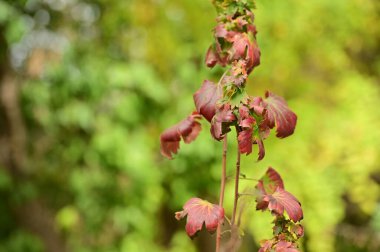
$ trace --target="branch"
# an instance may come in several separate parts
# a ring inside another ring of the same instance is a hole
[[[239,195],[239,188],[240,170],[240,158],[241,154],[239,148],[237,148],[237,157],[236,166],[235,183],[235,191],[234,200],[233,211],[231,223],[233,226],[235,223],[236,212]],[[237,133],[238,135],[238,131],[237,129]]]
[[[9,146],[7,161],[3,159],[1,161],[8,164],[8,169],[14,174],[18,176],[24,175],[25,171],[26,149],[25,151],[26,141],[26,131],[22,116],[19,99],[19,92],[20,94],[19,86],[15,79],[11,75],[7,73],[0,79],[0,106],[3,114],[5,118],[2,126],[6,129],[6,134],[1,136],[6,138],[8,142],[5,144]]]
[[[227,135],[226,135],[223,140],[223,145],[222,164],[222,173],[221,178],[220,193],[219,206],[223,208],[225,190],[226,176],[226,169],[227,149]],[[218,252],[220,249],[221,235],[222,235],[221,230],[221,226],[222,225],[218,224],[216,240],[216,252]]]

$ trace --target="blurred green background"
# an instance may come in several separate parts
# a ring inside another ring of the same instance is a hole
[[[165,160],[159,153],[159,134],[166,128],[188,115],[194,108],[192,96],[204,79],[217,80],[223,69],[207,69],[203,63],[206,50],[213,39],[212,34],[216,14],[209,0],[1,0],[0,6],[0,251],[8,252],[69,251],[123,251],[170,251],[175,252],[212,251],[215,236],[203,233],[192,242],[184,231],[185,222],[176,222],[174,215],[190,197],[198,196],[217,203],[221,162],[221,144],[211,139],[207,123],[203,122],[204,130],[192,145],[181,145],[180,153],[173,161]],[[255,154],[242,158],[242,172],[250,177],[259,178],[270,164],[282,174],[287,189],[303,203],[306,233],[302,241],[303,250],[312,252],[359,251],[380,252],[380,0],[257,0],[256,20],[259,44],[262,51],[261,64],[250,77],[248,88],[250,95],[261,95],[268,89],[287,98],[290,106],[299,116],[295,135],[279,141],[273,135],[265,142],[267,154],[264,161],[257,163]],[[257,251],[258,240],[271,237],[271,216],[267,213],[256,212],[252,201],[248,204],[244,222],[245,237],[241,251]],[[233,174],[236,145],[230,140],[228,160],[228,175]],[[232,205],[232,183],[226,190],[226,210],[230,214]],[[252,182],[243,181],[242,188],[255,186]]]

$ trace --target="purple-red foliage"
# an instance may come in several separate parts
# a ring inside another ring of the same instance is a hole
[[[222,95],[222,91],[220,87],[221,86],[216,85],[212,82],[207,80],[205,80],[202,85],[200,89],[193,95],[195,105],[198,112],[199,113],[210,122],[214,116],[216,112],[216,108],[217,102],[221,99]]]
[[[230,131],[230,127],[232,124],[236,119],[236,117],[233,112],[230,105],[228,104],[224,104],[219,107],[218,108],[215,115],[212,119],[211,124],[211,128],[210,130],[212,135],[216,140],[220,140],[223,139],[224,135]]]
[[[161,151],[162,155],[170,159],[172,158],[172,153],[176,154],[180,146],[181,137],[185,143],[189,143],[195,140],[201,130],[201,124],[197,121],[202,117],[197,112],[193,112],[191,115],[177,124],[167,129],[162,133],[160,138],[161,142]]]
[[[247,11],[245,15],[234,18],[231,16],[227,16],[223,18],[220,18],[218,23],[214,30],[215,42],[208,50],[205,61],[208,67],[214,67],[217,63],[224,67],[228,64],[236,64],[237,61],[243,61],[245,66],[245,73],[249,74],[254,68],[260,64],[260,50],[256,41],[256,26],[249,22],[253,22],[253,12]]]
[[[217,84],[206,79],[200,88],[193,95],[196,111],[179,123],[164,131],[161,135],[161,154],[170,159],[179,151],[181,139],[186,143],[192,142],[198,135],[201,129],[200,118],[205,118],[210,124],[210,131],[213,138],[219,141],[224,139],[223,160],[223,174],[221,184],[220,206],[198,198],[191,198],[183,207],[182,211],[176,212],[175,217],[179,220],[187,216],[186,232],[192,238],[205,226],[207,231],[214,232],[224,220],[223,197],[224,197],[227,144],[226,134],[231,131],[231,126],[236,129],[239,154],[237,160],[237,175],[235,181],[235,198],[231,229],[236,230],[239,226],[234,224],[236,210],[239,194],[240,154],[249,155],[253,150],[253,145],[258,145],[258,160],[262,160],[265,155],[264,141],[269,135],[271,130],[275,128],[277,138],[284,138],[293,134],[297,123],[297,116],[288,106],[285,99],[267,90],[264,97],[256,97],[248,96],[244,90],[249,75],[260,62],[260,51],[256,39],[256,27],[253,23],[255,15],[250,11],[254,7],[253,2],[239,1],[212,1],[218,11],[217,24],[213,30],[215,40],[206,52],[205,64],[212,69],[217,64],[223,67],[229,66]],[[256,210],[269,210],[274,216],[273,238],[262,242],[259,252],[299,252],[296,241],[303,236],[304,229],[298,222],[304,217],[300,202],[290,193],[285,190],[282,178],[273,168],[269,167],[265,174],[258,182],[256,186]],[[221,239],[221,229],[218,229],[216,247],[218,251]],[[289,217],[285,218],[285,211]]]
[[[257,204],[257,210],[264,210],[268,209],[274,214],[281,217],[284,213],[284,209],[288,214],[290,219],[295,222],[301,221],[303,217],[303,213],[300,202],[291,194],[284,189],[284,185],[281,177],[273,168],[269,167],[266,173],[259,181],[256,187],[258,191]]]
[[[272,129],[275,125],[277,133],[276,136],[280,138],[283,138],[293,134],[297,121],[297,117],[295,113],[290,110],[286,102],[283,98],[268,91],[265,94],[265,99],[263,101],[264,106],[267,111],[268,126]]]
[[[206,230],[210,232],[214,232],[219,224],[223,223],[224,219],[224,209],[221,207],[199,198],[192,198],[187,201],[183,207],[183,211],[176,212],[175,215],[176,219],[179,220],[183,218],[187,215],[186,232],[190,237],[194,237],[198,231],[202,230],[203,223],[205,224]]]

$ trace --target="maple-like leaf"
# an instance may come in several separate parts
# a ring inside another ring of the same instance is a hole
[[[296,244],[291,243],[293,242],[284,241],[280,241],[276,244],[275,248],[275,252],[299,252],[299,251],[296,246]]]
[[[221,23],[219,23],[214,29],[214,33],[216,38],[221,38],[226,39],[227,37],[228,32],[226,28],[225,29],[225,24]]]
[[[276,127],[277,134],[276,135],[277,137],[282,138],[286,137],[290,135],[294,132],[297,120],[296,114],[290,110],[286,102],[283,98],[268,91],[267,91],[265,95],[266,99],[262,100],[267,111],[266,115],[268,123],[270,128]]]
[[[303,213],[301,205],[297,199],[290,193],[284,190],[284,185],[280,175],[273,168],[269,167],[266,173],[259,181],[256,187],[258,190],[258,195],[256,199],[257,203],[256,209],[260,210],[264,210],[268,209],[274,213],[278,215],[283,215],[285,210],[288,214],[290,219],[295,222],[300,221],[303,217]]]
[[[219,23],[214,29],[215,43],[211,46],[209,48],[206,54],[206,56],[205,61],[207,66],[211,68],[215,66],[216,64],[220,64],[223,68],[227,65],[228,61],[228,54],[224,44],[226,44],[221,41],[230,41],[232,38],[237,32],[233,31],[229,31],[225,28],[225,24],[221,23]]]
[[[257,114],[252,107],[250,108],[252,102],[249,97],[244,103],[240,104],[239,109],[239,125],[241,129],[238,135],[238,140],[240,153],[249,155],[252,151],[252,144],[257,144],[259,149],[258,156],[258,161],[262,160],[265,155],[265,150],[263,140],[268,136],[269,132],[269,128],[265,127],[265,123],[263,126],[257,126],[257,122],[255,118],[250,113],[254,113],[259,116],[262,114]],[[261,107],[257,106],[257,110],[261,113],[264,113],[264,109],[261,110]]]
[[[288,214],[290,219],[294,221],[295,222],[299,221],[303,218],[303,214],[302,210],[301,205],[297,199],[290,193],[281,188],[278,187],[274,193],[273,194],[265,195],[263,199],[264,202],[268,202],[268,209],[274,213],[275,213],[279,215],[283,215],[285,209]]]
[[[203,224],[204,222],[207,232],[213,232],[217,229],[218,225],[223,223],[224,219],[224,209],[221,207],[199,198],[192,198],[186,202],[186,203],[183,207],[183,211],[177,212],[175,214],[176,219],[179,220],[183,218],[187,215],[186,232],[190,237],[194,237],[195,234],[202,229]]]
[[[251,33],[256,39],[257,30],[255,25],[253,24],[248,24],[247,27],[247,31]],[[252,23],[254,18],[253,16],[253,13],[250,14],[252,18]]]
[[[253,117],[249,116],[249,117],[244,118],[240,120],[239,125],[239,126],[243,128],[247,128],[252,129],[253,124],[257,123],[256,122],[256,121]]]
[[[269,167],[266,172],[264,176],[259,180],[262,181],[263,186],[262,190],[263,190],[265,194],[271,194],[275,192],[277,188],[285,189],[284,188],[284,184],[282,179],[280,175],[276,170],[271,167]]]
[[[261,246],[258,252],[270,252],[270,248],[271,249],[274,242],[271,240],[265,240],[261,242],[260,241]]]
[[[241,59],[245,59],[246,63],[246,70],[245,68],[246,73],[250,73],[254,67],[260,64],[260,51],[256,41],[253,37],[250,37],[250,34],[244,33],[236,33],[233,38],[232,40],[233,44],[230,51],[230,61],[238,60]]]
[[[243,104],[240,104],[239,109],[239,126],[244,129],[252,129],[256,122],[255,118],[250,114],[250,111],[248,107]]]
[[[212,45],[211,45],[207,51],[205,58],[205,62],[208,67],[212,68],[217,64],[219,64],[223,67],[225,67],[227,63],[227,61],[228,55],[224,52],[223,51],[221,45],[217,42]]]
[[[253,69],[255,67],[259,65],[260,63],[260,57],[261,53],[256,40],[254,40],[250,45],[250,47],[248,47],[247,54],[246,59],[247,57],[247,73],[250,73]]]
[[[249,102],[248,107],[253,110],[254,113],[258,115],[264,116],[266,111],[263,103],[263,99],[260,97],[249,97]]]
[[[228,42],[234,42],[235,39],[233,38],[237,35],[242,33],[235,31],[231,30],[231,31],[226,29],[226,25],[222,23],[220,23],[215,27],[214,32],[215,30],[215,36],[217,39],[220,38],[225,40]]]
[[[239,132],[238,135],[238,142],[239,150],[241,154],[245,154],[247,155],[251,153],[252,151],[253,140],[252,137],[252,129],[249,128],[249,129],[244,130]]]
[[[266,240],[261,243],[261,246],[258,252],[299,252],[299,251],[296,244],[285,240],[275,241],[277,240]]]
[[[216,112],[216,106],[217,102],[222,96],[222,91],[220,87],[212,82],[207,80],[205,80],[202,85],[200,89],[193,95],[195,105],[198,112],[202,115],[203,115],[210,123]]]
[[[243,30],[243,27],[247,25],[249,23],[244,19],[245,17],[243,16],[241,16],[237,18],[233,21],[235,22],[238,29]]]
[[[242,75],[234,75],[233,82],[241,86],[245,81],[247,76],[252,70],[256,66],[260,64],[260,51],[255,38],[256,32],[256,27],[252,24],[248,24],[246,20],[242,19],[235,20],[236,28],[231,28],[235,25],[228,25],[224,23],[218,23],[214,30],[215,41],[214,48],[209,49],[206,55],[206,63],[209,67],[213,67],[217,63],[224,66],[228,63],[232,63],[239,60],[244,61],[244,69],[241,70]],[[247,28],[245,33],[243,27]]]
[[[219,60],[219,58],[213,47],[214,46],[210,46],[206,54],[205,61],[206,65],[211,68],[214,67]]]
[[[257,144],[259,149],[258,156],[258,161],[262,160],[264,158],[265,154],[265,150],[263,141],[260,137],[260,139],[256,139],[255,137],[254,142],[255,143]]]
[[[230,126],[236,119],[236,118],[229,104],[223,104],[222,106],[217,109],[216,113],[211,122],[211,127],[210,131],[212,135],[216,140],[220,140],[223,139],[224,135],[228,132],[230,131]]]
[[[243,126],[241,122],[246,119],[249,118],[254,120],[250,114],[250,111],[248,107],[244,104],[240,104],[239,109],[239,125],[242,127],[251,128],[252,126],[251,124]]]
[[[246,33],[236,33],[232,40],[233,43],[231,53],[231,60],[235,60],[244,59],[246,58],[247,47],[248,49],[250,46],[250,41]]]
[[[303,236],[304,234],[304,227],[300,224],[292,224],[290,227],[290,232],[291,232],[297,236],[299,238]]]
[[[240,153],[248,155],[252,152],[253,138],[252,133],[253,135],[253,126],[256,122],[256,121],[250,114],[249,108],[243,104],[242,103],[239,107],[239,124],[241,131],[238,132],[238,145]]]
[[[195,140],[201,130],[201,125],[198,121],[201,117],[201,115],[194,111],[191,115],[177,124],[167,129],[162,133],[160,137],[161,143],[161,154],[167,158],[172,159],[172,155],[177,153],[180,146],[181,137],[185,143],[189,143]]]

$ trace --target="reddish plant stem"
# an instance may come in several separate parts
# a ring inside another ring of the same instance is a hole
[[[227,136],[226,134],[223,140],[223,144],[222,163],[222,172],[221,176],[220,193],[219,206],[223,207],[225,190],[226,176],[226,169],[227,149]],[[221,236],[221,224],[219,223],[217,228],[216,243],[216,252],[219,252],[220,250]]]
[[[235,182],[235,186],[234,201],[232,217],[231,223],[232,227],[235,223],[237,206],[239,195],[239,187],[240,169],[240,160],[241,154],[239,148],[237,148],[237,156],[236,167]]]

